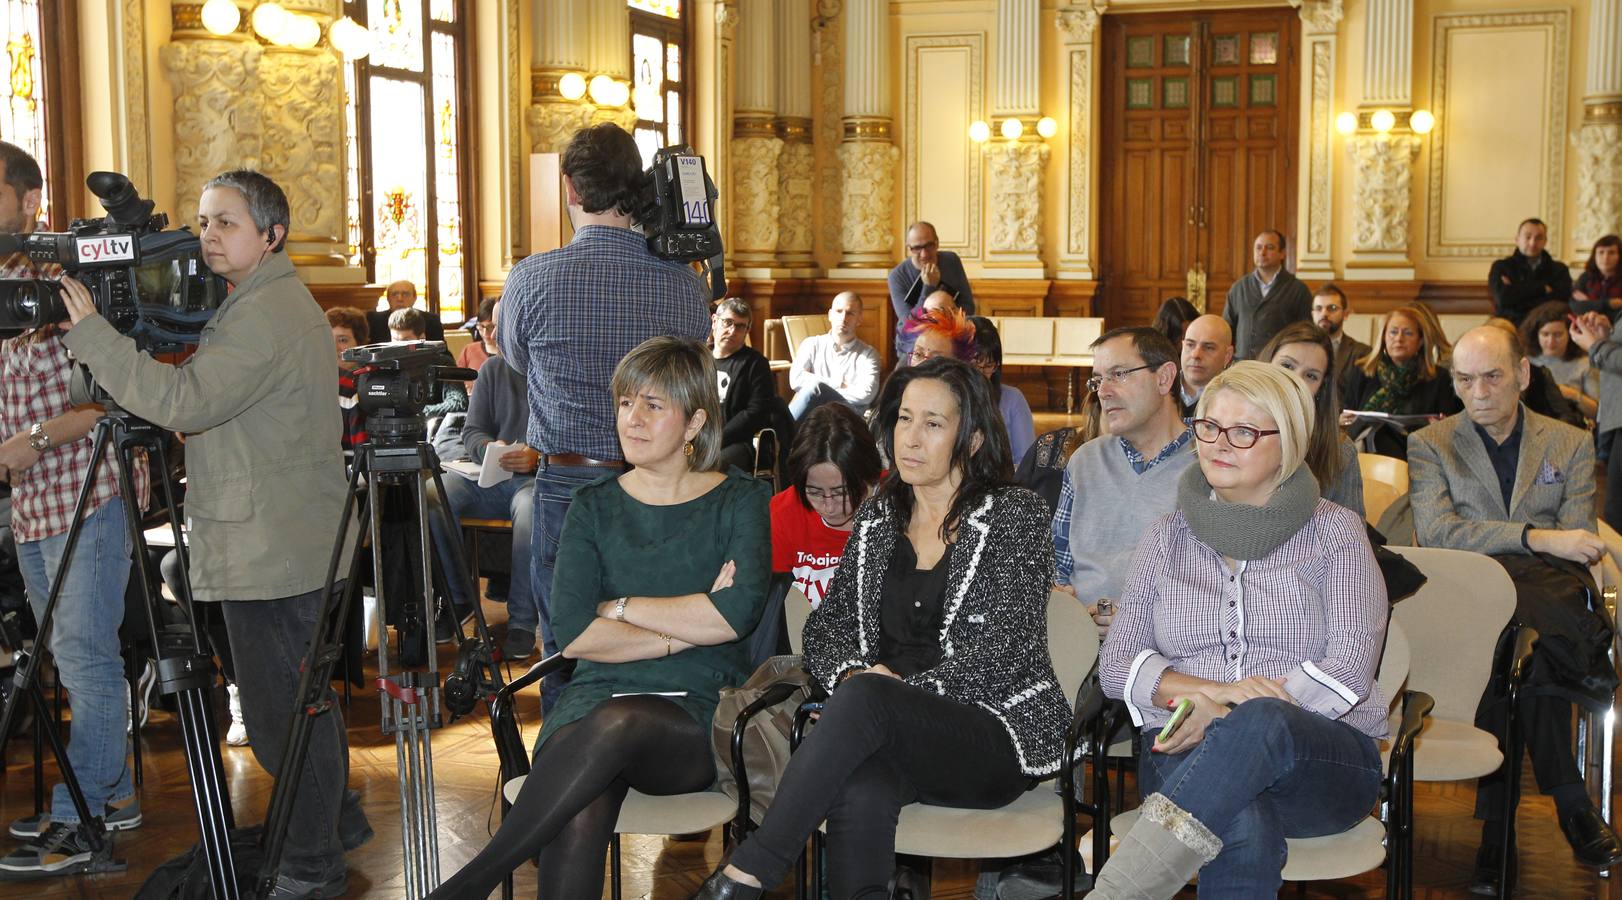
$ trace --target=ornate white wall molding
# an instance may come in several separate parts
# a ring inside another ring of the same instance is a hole
[[[342,265],[346,238],[343,82],[338,59],[331,50],[304,51],[275,49],[265,50],[259,64],[260,87],[263,103],[261,169],[284,188],[290,205],[293,225],[290,241],[296,263]]]
[[[1306,0],[1298,7],[1303,23],[1302,73],[1301,82],[1307,89],[1302,92],[1300,157],[1305,162],[1300,168],[1299,204],[1297,218],[1301,234],[1297,237],[1296,272],[1304,278],[1326,280],[1335,275],[1332,256],[1333,208],[1333,153],[1336,55],[1338,47],[1337,28],[1343,16],[1342,0]]]
[[[733,195],[731,206],[733,221],[733,242],[729,250],[734,263],[744,266],[772,266],[775,261],[779,235],[779,207],[778,162],[783,146],[782,140],[774,136],[751,134],[733,139],[731,144]]]
[[[907,223],[927,218],[937,226],[942,248],[958,253],[964,260],[982,259],[982,146],[967,139],[968,123],[986,117],[983,81],[985,35],[979,33],[907,35],[904,47],[905,59],[903,113],[903,220]],[[958,136],[963,153],[961,172],[948,194],[942,195],[938,182],[931,191],[921,187],[925,143],[951,139],[950,128],[929,120],[925,106],[939,112],[943,107],[964,117]],[[943,69],[962,79],[949,85],[930,83],[930,78],[920,75],[921,62],[927,57],[934,63],[937,78]],[[943,205],[956,205],[951,216],[940,215]]]
[[[591,104],[554,100],[534,103],[527,109],[526,118],[530,140],[530,153],[561,153],[574,133],[592,123],[594,110]]]
[[[1596,239],[1607,234],[1622,233],[1622,104],[1611,104],[1614,117],[1606,120],[1595,119],[1587,122],[1573,135],[1572,142],[1575,149],[1578,181],[1576,220],[1573,234],[1574,258],[1587,254]]]
[[[1303,29],[1306,34],[1334,34],[1344,16],[1344,0],[1289,0],[1292,6],[1296,6],[1303,23]]]
[[[1070,5],[1059,10],[1056,17],[1056,25],[1065,35],[1065,43],[1092,43],[1095,37],[1100,18],[1099,10],[1090,5]]]
[[[990,182],[988,203],[991,216],[988,239],[988,266],[1001,262],[1039,265],[1044,191],[1044,171],[1051,152],[1045,143],[1039,141],[991,142],[986,151],[989,164]]]
[[[262,50],[256,42],[237,40],[186,39],[164,45],[158,52],[174,93],[175,198],[178,206],[196,202],[203,184],[216,174],[237,167],[255,168],[259,165],[262,103],[258,88],[258,71]]]
[[[1414,0],[1366,0],[1362,106],[1407,108],[1411,105],[1414,14]]]
[[[1068,129],[1064,237],[1064,246],[1058,261],[1058,274],[1062,277],[1090,280],[1094,277],[1091,258],[1093,157],[1095,152],[1093,118],[1096,107],[1094,70],[1100,14],[1091,4],[1060,8],[1055,23],[1063,34],[1068,63],[1067,92]]]
[[[1346,143],[1356,182],[1354,218],[1354,263],[1359,255],[1369,253],[1376,254],[1375,261],[1383,263],[1397,262],[1388,255],[1399,254],[1405,261],[1408,249],[1411,195],[1410,190],[1413,165],[1420,148],[1420,139],[1410,134],[1375,135],[1365,134],[1350,137]]]
[[[812,216],[816,164],[814,147],[811,141],[810,120],[780,120],[777,131],[783,138],[782,149],[777,162],[778,184],[778,229],[777,252],[779,265],[793,269],[811,267],[814,263],[814,238]]]
[[[997,4],[997,26],[994,36],[997,50],[993,113],[999,116],[1034,116],[1040,114],[1039,90],[1041,57],[1040,0],[1000,0]]]
[[[895,165],[900,152],[888,141],[847,141],[839,146],[838,155],[843,173],[841,246],[843,251],[841,267],[887,267],[892,264],[892,218],[895,189]]]
[[[817,180],[815,245],[817,258],[826,263],[836,263],[841,249],[842,193],[843,175],[838,152],[842,139],[843,83],[843,22],[839,0],[818,0],[816,8],[819,17],[813,22],[814,58],[819,73],[814,96],[814,127],[812,131]]]

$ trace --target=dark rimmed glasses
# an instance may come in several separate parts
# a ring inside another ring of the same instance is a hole
[[[1279,430],[1264,430],[1245,425],[1238,425],[1223,427],[1213,420],[1202,418],[1193,420],[1192,425],[1195,438],[1203,443],[1215,444],[1219,436],[1226,436],[1228,443],[1235,449],[1243,450],[1253,447],[1261,437],[1281,434]]]

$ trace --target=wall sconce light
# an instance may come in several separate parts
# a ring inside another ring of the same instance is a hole
[[[1335,122],[1336,130],[1343,135],[1351,135],[1357,130],[1358,124],[1358,119],[1355,113],[1349,112],[1342,112],[1336,118]]]
[[[321,29],[319,23],[312,17],[300,14],[295,14],[290,17],[289,23],[284,33],[284,40],[286,44],[298,49],[312,49],[319,44],[321,37]]]
[[[1017,118],[1008,118],[1001,123],[1000,132],[1003,138],[1010,141],[1014,141],[1019,139],[1023,135],[1024,129],[1023,123]]]
[[[1377,133],[1384,134],[1389,133],[1395,125],[1395,116],[1392,111],[1385,109],[1378,109],[1370,116],[1370,124]]]
[[[210,33],[220,36],[230,35],[236,31],[241,20],[241,11],[232,0],[207,0],[201,11],[201,19],[204,26]]]
[[[1423,135],[1428,134],[1434,129],[1436,122],[1434,115],[1427,110],[1416,110],[1410,117],[1409,125],[1414,134]]]
[[[328,31],[328,37],[331,44],[345,59],[350,61],[362,58],[368,55],[372,46],[370,31],[351,18],[346,16],[331,24]]]
[[[612,107],[622,107],[628,102],[630,95],[629,87],[625,84],[617,81],[606,75],[597,75],[591,79],[588,90],[593,102],[599,106]]]
[[[255,32],[266,40],[279,44],[283,42],[283,34],[290,24],[291,14],[278,4],[273,2],[266,2],[255,8],[251,17],[252,26]]]
[[[983,121],[977,120],[970,125],[968,131],[970,139],[976,143],[984,143],[990,139],[991,133],[989,125]]]
[[[1057,133],[1058,127],[1057,122],[1051,117],[1043,116],[1036,124],[1036,130],[1039,136],[1045,139],[1050,139]]]
[[[582,74],[575,72],[568,72],[561,76],[557,83],[558,92],[565,99],[571,101],[578,101],[587,93],[587,82]]]

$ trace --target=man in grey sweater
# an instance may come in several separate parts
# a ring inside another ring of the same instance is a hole
[[[1164,336],[1148,327],[1111,329],[1094,343],[1095,363],[1089,386],[1099,396],[1105,433],[1076,450],[1066,467],[1053,524],[1057,561],[1056,588],[1067,589],[1088,606],[1102,632],[1107,630],[1113,604],[1122,594],[1122,581],[1140,535],[1160,516],[1175,510],[1178,479],[1195,458],[1190,432],[1181,415],[1177,348]]]
[[[1256,268],[1233,284],[1227,293],[1223,316],[1233,328],[1237,359],[1254,359],[1257,353],[1283,326],[1299,321],[1311,321],[1312,295],[1308,287],[1285,269],[1286,240],[1280,231],[1269,229],[1260,233],[1253,243],[1253,258]]]

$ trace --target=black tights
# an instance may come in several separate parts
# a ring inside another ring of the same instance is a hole
[[[429,896],[443,900],[483,900],[522,862],[539,854],[538,896],[546,900],[602,896],[604,858],[624,798],[631,787],[652,796],[702,791],[714,781],[715,772],[708,730],[672,701],[648,695],[607,699],[580,720],[557,729],[538,749],[533,770],[489,846]]]

